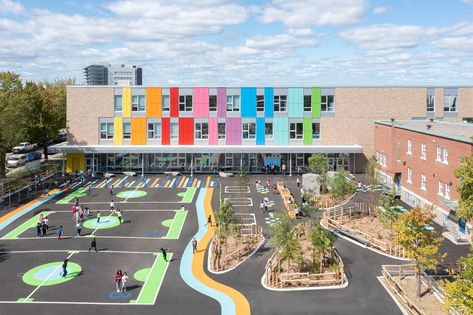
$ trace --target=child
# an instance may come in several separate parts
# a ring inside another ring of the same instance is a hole
[[[264,201],[261,201],[260,204],[260,209],[262,215],[264,212]]]
[[[117,216],[120,223],[121,225],[123,220],[121,211],[118,209],[117,210]]]
[[[91,246],[90,246],[88,251],[89,251],[90,254],[91,249],[94,248],[96,253],[97,251],[97,246],[96,239],[95,236],[91,242]]]
[[[98,211],[96,216],[97,218],[97,223],[100,223],[100,211]]]
[[[121,279],[122,283],[122,292],[126,292],[127,288],[127,284],[128,278],[127,272],[124,272]]]
[[[63,232],[63,228],[61,224],[57,230],[58,236],[58,238],[56,239],[60,240]]]
[[[41,235],[41,224],[42,223],[38,222],[37,221],[36,232],[37,237],[40,237]]]
[[[41,226],[42,233],[41,236],[46,236],[46,232],[47,230],[46,225],[43,221],[43,224]]]
[[[44,220],[43,224],[45,225],[47,230],[49,230],[49,222],[48,217],[45,217]]]
[[[117,293],[121,291],[122,287],[122,276],[123,278],[122,272],[121,270],[117,270],[115,277],[115,281]]]
[[[115,209],[113,200],[111,200],[110,205],[110,211],[113,212],[114,210]]]

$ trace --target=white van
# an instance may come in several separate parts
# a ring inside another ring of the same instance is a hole
[[[10,156],[7,161],[7,165],[6,166],[10,168],[15,168],[26,164],[27,160],[27,158],[26,154],[19,154]]]

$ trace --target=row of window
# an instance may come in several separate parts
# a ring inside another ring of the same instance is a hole
[[[455,95],[444,95],[444,112],[456,112],[458,111],[457,102],[457,96]],[[434,112],[435,110],[435,95],[431,94],[427,95],[427,112]]]
[[[241,107],[240,95],[228,95],[226,98],[226,110],[229,112],[239,112]],[[179,111],[186,112],[193,112],[193,95],[179,95]],[[287,95],[275,95],[273,101],[273,107],[275,112],[287,112]],[[132,95],[132,111],[141,112],[145,112],[146,108],[145,95]],[[321,95],[321,112],[334,112],[334,95]],[[217,111],[217,95],[209,95],[209,111],[213,112]],[[312,95],[304,95],[304,111],[308,112],[312,111]],[[122,112],[122,95],[115,95],[114,100],[114,108],[115,112]],[[162,95],[162,111],[170,111],[170,95]],[[258,112],[264,112],[264,95],[257,95],[256,108]]]
[[[207,122],[196,122],[194,126],[194,134],[196,140],[204,140],[209,138],[209,127]],[[162,136],[162,127],[160,122],[147,123],[147,138],[151,140],[159,140]],[[247,140],[251,140],[256,139],[256,123],[252,122],[242,122],[242,139]],[[114,122],[102,122],[100,125],[100,138],[104,140],[110,140],[114,138]],[[290,139],[301,140],[303,139],[303,123],[290,123],[289,134]],[[269,140],[273,140],[273,123],[268,121],[265,125],[265,139]],[[320,123],[313,122],[312,125],[312,139],[316,140],[320,140]],[[131,122],[123,122],[123,139],[131,139]],[[178,139],[178,123],[173,121],[170,125],[170,139]],[[225,139],[226,135],[226,123],[219,123],[217,128],[218,132],[218,139]]]
[[[440,181],[438,183],[438,195],[439,195],[447,199],[450,199],[450,185],[451,184]],[[421,178],[420,189],[426,193],[427,189],[426,182],[427,184],[426,174],[422,173],[421,174]],[[412,168],[408,167],[407,170],[407,182],[411,184],[413,183],[413,175]]]
[[[386,156],[385,154],[377,151],[376,153],[376,157],[378,164],[379,164],[384,167],[387,167],[387,163]]]
[[[445,164],[448,164],[448,148],[437,146],[436,149],[436,161],[441,162]],[[426,160],[427,154],[427,150],[426,143],[422,142],[421,143],[421,153],[420,158],[424,160]],[[408,155],[412,155],[412,139],[408,139],[407,142],[407,153]],[[398,142],[398,150],[397,155],[399,161],[400,159],[400,145]]]

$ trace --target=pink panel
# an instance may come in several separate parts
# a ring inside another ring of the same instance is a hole
[[[226,116],[226,88],[218,88],[217,91],[217,114],[219,118],[227,117]]]
[[[217,145],[218,143],[218,122],[217,118],[209,118],[209,145]]]
[[[226,121],[226,144],[231,145],[241,145],[241,118],[227,118]]]
[[[193,89],[194,99],[194,117],[201,118],[210,116],[209,115],[209,95],[208,88],[195,88]]]

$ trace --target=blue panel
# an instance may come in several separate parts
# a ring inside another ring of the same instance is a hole
[[[257,118],[256,121],[256,144],[259,145],[264,145],[265,143],[265,119],[263,118]]]
[[[304,95],[303,88],[289,88],[288,91],[288,117],[303,117],[304,113],[303,103],[304,99]]]
[[[242,108],[241,117],[256,117],[256,88],[241,88],[241,102]]]
[[[273,88],[265,88],[264,91],[264,107],[265,117],[273,117],[274,115],[274,92]]]
[[[288,145],[289,137],[288,118],[279,117],[275,117],[273,121],[273,134],[274,144],[277,145]]]

